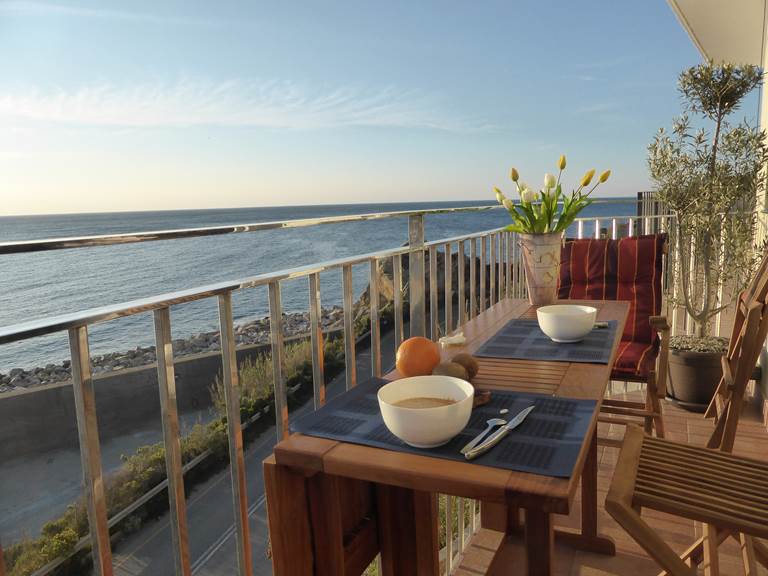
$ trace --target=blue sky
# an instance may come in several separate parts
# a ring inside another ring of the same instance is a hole
[[[446,1],[252,2],[64,2],[0,0],[0,195],[4,214],[421,200],[492,199],[493,184],[509,190],[508,168],[515,164],[525,179],[538,184],[543,172],[552,170],[560,152],[568,154],[571,182],[589,168],[611,168],[614,175],[602,195],[626,195],[648,186],[644,150],[655,131],[681,110],[675,85],[678,72],[701,59],[665,2]],[[752,102],[743,111],[750,116],[757,108]]]

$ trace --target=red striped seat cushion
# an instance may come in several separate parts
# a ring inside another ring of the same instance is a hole
[[[656,358],[659,348],[657,343],[646,343],[627,341],[622,341],[619,346],[616,361],[614,365],[612,374],[615,379],[621,379],[621,376],[634,376],[643,378],[647,378],[649,372],[653,370]]]
[[[661,314],[662,302],[662,271],[663,249],[667,239],[667,234],[659,234],[625,238],[619,240],[601,239],[582,239],[566,241],[562,250],[559,284],[559,298],[564,299],[622,300],[630,302],[630,308],[615,369],[626,373],[632,366],[636,374],[649,367],[645,366],[649,355],[652,363],[658,350],[657,336],[650,324],[650,316]]]

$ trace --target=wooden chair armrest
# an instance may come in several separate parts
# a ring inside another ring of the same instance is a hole
[[[652,316],[648,319],[652,327],[659,332],[665,332],[670,330],[670,326],[667,319],[663,314],[658,316]]]
[[[659,397],[664,398],[666,395],[666,387],[671,329],[667,317],[663,315],[651,316],[649,320],[651,326],[660,336],[660,346],[658,358],[657,375],[656,386]]]

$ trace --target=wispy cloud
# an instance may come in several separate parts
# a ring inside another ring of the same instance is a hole
[[[326,89],[310,88],[288,81],[277,80],[255,81],[234,80],[219,82],[195,80],[183,80],[172,83],[158,83],[123,87],[107,83],[68,89],[42,90],[38,88],[17,89],[0,94],[0,119],[15,121],[21,119],[83,125],[127,127],[178,127],[206,125],[301,129],[313,129],[350,126],[417,127],[454,131],[485,131],[494,128],[487,122],[442,110],[437,98],[419,91],[393,88],[369,89],[350,85]]]
[[[566,81],[593,82],[605,80],[605,78],[589,74],[566,74],[560,76],[561,80]]]
[[[619,107],[617,102],[600,102],[596,103],[590,104],[577,108],[576,112],[580,114],[599,114],[616,111]]]
[[[216,22],[207,20],[189,18],[165,16],[152,13],[102,8],[97,8],[38,1],[11,0],[11,1],[0,2],[0,14],[7,13],[36,16],[50,16],[54,15],[95,19],[129,21],[162,24],[182,24],[205,25],[216,24]]]
[[[619,56],[610,58],[595,60],[580,63],[576,66],[582,70],[606,70],[622,66],[630,65],[632,59],[628,56]]]

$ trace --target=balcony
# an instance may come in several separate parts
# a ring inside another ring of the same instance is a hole
[[[59,518],[39,539],[36,533],[2,535],[7,575],[50,574],[262,574],[271,573],[261,462],[288,433],[290,422],[367,379],[390,371],[397,346],[409,335],[425,334],[435,340],[508,300],[526,298],[525,276],[516,234],[497,228],[432,240],[425,238],[425,222],[443,215],[489,213],[494,207],[478,206],[319,218],[198,229],[1,243],[0,256],[73,249],[85,259],[94,247],[242,234],[258,238],[269,231],[364,223],[373,235],[384,220],[401,222],[404,243],[384,250],[212,284],[0,328],[0,345],[66,333],[69,344],[68,381],[55,381],[27,390],[7,390],[0,397],[0,411],[30,410],[28,401],[45,393],[46,407],[13,422],[34,429],[67,430],[68,410],[73,411],[84,486],[82,497],[70,513],[50,514],[37,510],[42,522]],[[616,543],[616,556],[604,556],[557,545],[555,574],[655,574],[659,569],[601,508],[619,450],[598,446],[599,525]],[[440,495],[443,519],[439,543],[440,570],[458,574],[483,574],[502,534],[480,527],[480,504],[469,498]],[[92,335],[102,325],[153,316],[155,349],[148,351],[159,360],[130,367],[101,358],[95,363],[90,348]],[[674,227],[674,219],[641,203],[638,213],[578,219],[569,231],[571,237],[619,237],[665,232]],[[217,310],[219,327],[204,349],[185,350],[173,325],[174,310],[201,302]],[[163,446],[142,449],[121,467],[103,457],[115,458],[113,439],[127,435],[138,417],[156,421],[162,431]],[[764,460],[766,432],[758,391],[752,390],[734,452]],[[255,293],[267,298],[269,342],[249,343],[235,321],[237,304]],[[702,445],[714,425],[707,419],[664,403],[669,438]],[[697,535],[698,526],[659,515],[651,520],[663,538],[681,550]],[[308,307],[307,322],[287,331],[284,297],[297,292],[298,281]],[[56,432],[39,437],[39,444],[14,462],[18,470],[8,475],[19,480],[24,463],[61,449]],[[322,285],[327,274],[334,274],[340,287],[341,309],[324,313]],[[638,398],[641,390],[624,382],[611,382],[607,395],[615,399]],[[220,412],[203,416],[198,401],[211,385]],[[673,332],[684,333],[691,326],[682,310],[668,307]],[[676,291],[669,268],[681,257],[672,250],[665,261],[665,295]],[[623,427],[600,423],[599,436],[621,440]],[[723,568],[739,564],[741,551],[728,543]],[[56,500],[53,485],[42,479],[39,500]],[[715,321],[720,332],[728,334],[731,320],[725,313]],[[577,525],[578,515],[556,517],[556,525]],[[4,458],[13,457],[13,444],[5,447]],[[79,468],[70,462],[67,473]]]

